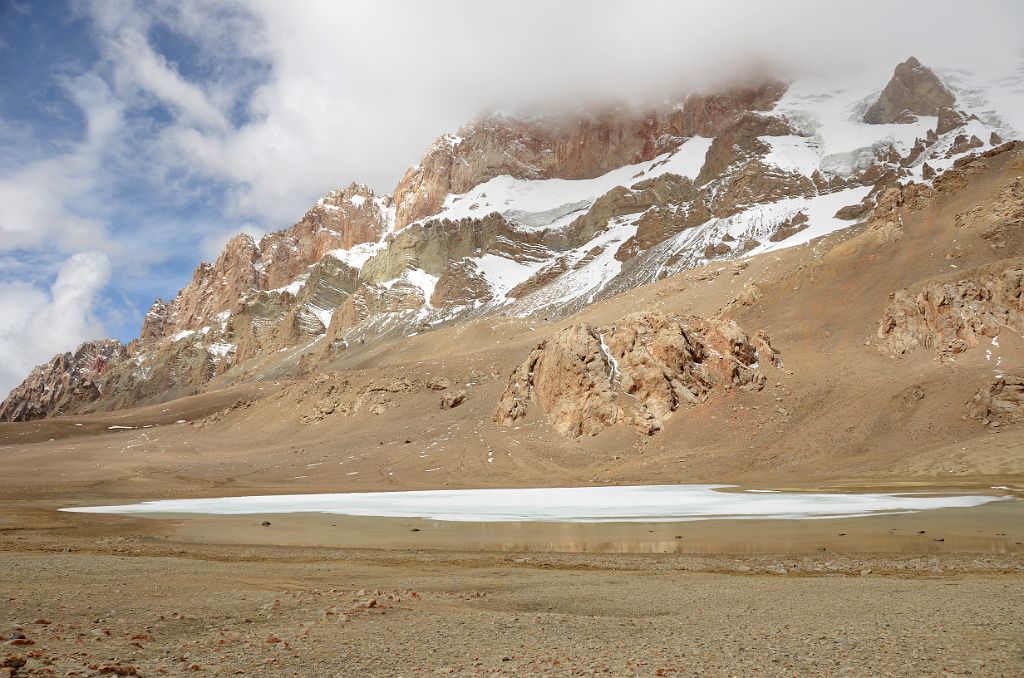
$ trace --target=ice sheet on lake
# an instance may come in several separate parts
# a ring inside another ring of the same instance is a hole
[[[62,511],[125,514],[146,513],[192,513],[230,515],[309,512],[372,517],[425,518],[448,521],[505,522],[509,521],[594,522],[679,521],[731,518],[736,519],[803,519],[848,517],[944,508],[967,508],[1010,498],[980,495],[852,494],[784,492],[728,491],[729,485],[649,485],[569,488],[488,489],[284,495],[196,499],[157,500],[128,505],[66,508]]]

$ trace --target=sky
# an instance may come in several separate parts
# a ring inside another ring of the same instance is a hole
[[[927,64],[1022,56],[1024,2],[971,2],[967,20],[963,2],[708,2],[597,0],[482,2],[474,0],[147,0],[0,0],[0,394],[18,384],[34,366],[86,340],[111,336],[126,341],[137,335],[143,315],[155,297],[171,298],[189,280],[199,260],[212,260],[231,235],[244,231],[256,236],[294,223],[320,195],[356,180],[387,193],[434,139],[487,111],[561,107],[611,99],[636,102],[660,100],[765,72],[782,78],[869,73],[881,87],[895,64],[913,54]]]

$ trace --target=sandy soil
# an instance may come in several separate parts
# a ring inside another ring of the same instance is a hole
[[[32,644],[3,646],[7,664],[27,663],[16,675],[42,675],[47,668],[60,675],[293,675],[297,676],[414,675],[897,675],[1019,675],[1024,665],[1024,591],[1020,561],[991,572],[944,572],[945,565],[967,565],[964,560],[931,558],[925,575],[876,574],[865,560],[839,559],[864,571],[808,576],[791,562],[767,560],[740,574],[701,572],[714,563],[688,557],[562,555],[527,558],[480,553],[372,552],[211,546],[199,551],[169,542],[158,556],[129,537],[69,546],[70,553],[5,549],[0,555],[0,600],[4,607],[0,634]]]

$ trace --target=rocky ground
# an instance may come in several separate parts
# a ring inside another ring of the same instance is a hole
[[[941,675],[1016,676],[1024,669],[1024,565],[1018,556],[952,555],[926,558],[832,555],[839,572],[813,574],[816,558],[548,555],[522,557],[511,554],[201,546],[128,537],[62,535],[58,544],[30,531],[17,536],[3,532],[0,628],[0,675],[284,675],[305,676],[492,675],[786,676],[799,675],[906,676]]]

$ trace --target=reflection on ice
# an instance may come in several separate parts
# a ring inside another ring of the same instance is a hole
[[[129,505],[68,508],[64,511],[99,513],[190,513],[229,515],[312,512],[356,516],[422,518],[449,521],[505,522],[510,521],[589,522],[681,521],[730,518],[793,519],[834,518],[946,508],[967,508],[1009,498],[980,495],[849,494],[788,492],[724,491],[729,485],[649,485],[629,486],[562,488],[488,489],[284,495],[148,501]]]

